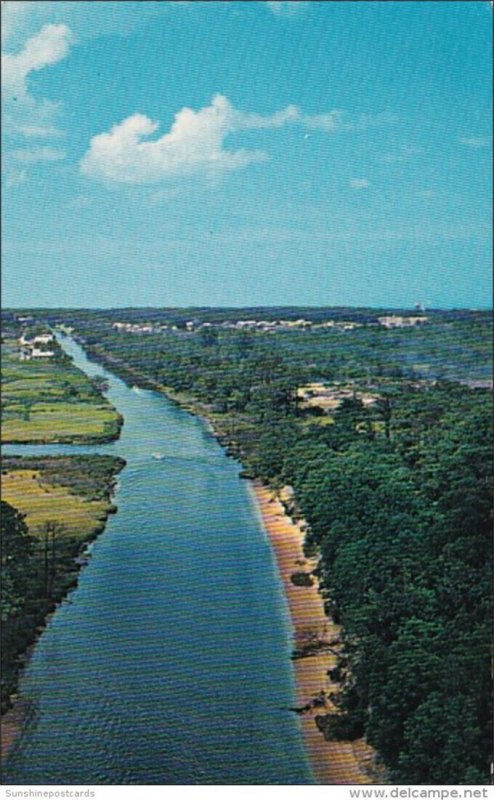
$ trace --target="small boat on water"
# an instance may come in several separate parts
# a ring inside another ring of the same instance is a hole
[[[162,454],[158,452],[154,452],[151,454],[153,459],[157,460],[161,460],[164,458],[163,454]]]

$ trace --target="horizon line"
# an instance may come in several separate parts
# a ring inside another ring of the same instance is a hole
[[[30,306],[22,305],[1,307],[1,312],[22,311],[108,311],[148,310],[199,311],[213,310],[224,311],[233,310],[238,311],[244,309],[252,310],[257,309],[288,309],[292,310],[299,309],[322,310],[322,309],[335,310],[346,309],[350,310],[389,311],[457,311],[484,312],[493,311],[493,306],[454,306],[448,307],[434,306],[419,308],[409,306],[355,305],[342,304],[338,305],[294,304],[268,304],[264,305],[258,304],[250,305],[198,305],[186,306],[174,305],[166,306],[158,305],[94,306]]]

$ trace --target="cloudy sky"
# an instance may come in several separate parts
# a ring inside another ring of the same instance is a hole
[[[2,2],[3,198],[3,306],[64,306],[71,307],[299,304],[412,307],[416,301],[443,307],[489,307],[491,303],[491,73],[492,10],[489,2],[19,2]]]

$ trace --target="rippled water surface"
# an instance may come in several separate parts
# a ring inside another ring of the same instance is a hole
[[[24,454],[102,452],[123,456],[128,464],[120,475],[116,500],[119,510],[94,545],[90,562],[80,575],[78,587],[56,612],[38,643],[21,683],[22,694],[32,701],[33,714],[3,773],[4,784],[229,784],[294,784],[314,782],[301,743],[298,719],[287,708],[295,703],[288,615],[270,547],[236,463],[228,459],[203,424],[155,392],[131,389],[107,372],[110,385],[109,398],[126,419],[119,442],[96,446],[9,446],[4,451]],[[88,361],[76,343],[63,339],[64,347],[87,374],[102,374],[104,369]],[[159,452],[164,458],[155,461],[150,454]]]

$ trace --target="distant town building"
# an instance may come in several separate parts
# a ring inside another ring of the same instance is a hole
[[[393,315],[393,316],[378,317],[378,323],[387,328],[393,328],[414,327],[428,321],[428,317],[422,316],[412,316],[406,317]]]
[[[149,334],[159,332],[159,328],[150,323],[142,323],[144,324],[132,323],[116,322],[112,324],[112,328],[118,332],[124,332],[136,334]]]
[[[20,360],[30,360],[34,358],[51,358],[56,355],[55,351],[44,349],[45,346],[55,341],[55,337],[52,333],[48,333],[32,335],[24,332],[19,339],[20,349]]]
[[[302,407],[317,407],[328,413],[336,409],[344,400],[357,399],[366,407],[374,405],[379,400],[379,395],[369,392],[357,391],[353,386],[343,386],[335,384],[329,386],[321,382],[313,382],[297,388],[297,395],[301,403]]]
[[[34,359],[45,359],[54,357],[56,355],[54,351],[46,350],[41,350],[37,348],[33,347],[23,347],[20,352],[20,360],[23,361]]]
[[[46,350],[42,350],[35,348],[34,347],[31,351],[31,357],[34,358],[50,358],[55,356],[55,352],[54,351]]]
[[[24,333],[20,338],[21,345],[26,345],[33,346],[37,344],[47,344],[54,341],[54,335],[50,333],[34,335],[35,336]]]
[[[47,344],[53,341],[54,341],[54,335],[50,333],[45,333],[47,334],[42,334],[34,336],[33,343],[36,344]]]

